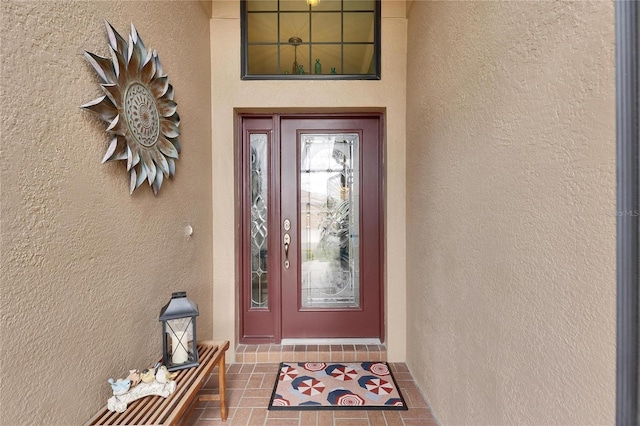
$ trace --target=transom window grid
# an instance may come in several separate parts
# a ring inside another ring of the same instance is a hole
[[[241,77],[246,80],[269,79],[338,79],[380,79],[380,0],[321,0],[317,6],[309,6],[305,0],[241,0],[242,29],[241,33],[242,45]],[[353,30],[362,22],[370,23],[366,37]],[[300,74],[295,64],[301,65],[304,73]],[[318,58],[320,63],[320,71],[315,67]]]

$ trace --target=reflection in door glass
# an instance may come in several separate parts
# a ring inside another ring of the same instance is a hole
[[[302,307],[314,308],[360,307],[359,270],[359,157],[358,134],[302,134],[301,138],[300,187],[300,210],[302,287],[301,300]]]
[[[251,280],[252,284],[251,299],[251,308],[268,308],[267,243],[267,183],[268,169],[267,134],[250,134],[250,154],[251,174],[250,178],[251,192]]]

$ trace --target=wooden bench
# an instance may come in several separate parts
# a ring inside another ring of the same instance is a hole
[[[229,341],[219,342],[206,341],[197,343],[200,366],[178,371],[178,375],[174,379],[177,385],[175,390],[172,394],[165,398],[158,396],[148,396],[137,400],[130,403],[125,411],[121,413],[109,411],[106,405],[85,425],[178,425],[184,420],[197,402],[204,400],[220,400],[221,419],[226,422],[227,416],[225,370],[225,354],[229,347]],[[207,380],[216,365],[218,366],[219,380],[219,394],[215,395],[211,394],[197,395],[199,391]]]

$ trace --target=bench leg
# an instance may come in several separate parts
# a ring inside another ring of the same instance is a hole
[[[198,396],[198,401],[219,401],[220,403],[221,417],[222,421],[226,421],[228,416],[226,398],[226,384],[225,371],[226,367],[225,362],[225,353],[223,352],[217,363],[219,379],[219,395],[206,394]]]
[[[226,421],[227,417],[226,391],[226,381],[225,376],[226,372],[225,357],[225,353],[223,352],[218,364],[219,380],[219,389],[221,416],[222,421]]]

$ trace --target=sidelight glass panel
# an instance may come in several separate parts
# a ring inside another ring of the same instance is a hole
[[[301,259],[302,282],[301,303],[303,308],[354,308],[360,306],[359,247],[359,141],[358,134],[302,134],[300,142],[301,146],[300,177],[300,201]]]
[[[268,233],[267,222],[268,155],[266,134],[250,134],[250,141],[250,190],[251,221],[251,308],[268,308],[268,298],[267,237]]]

